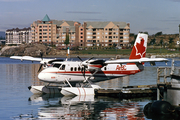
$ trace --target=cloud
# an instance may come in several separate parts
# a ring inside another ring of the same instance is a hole
[[[101,12],[89,12],[77,11],[67,11],[64,13],[71,13],[75,14],[73,13],[78,14],[101,14]]]
[[[85,21],[107,21],[103,19],[90,19],[86,18],[88,19],[80,19],[78,20]]]
[[[177,23],[175,22],[179,23],[180,21],[180,19],[177,17],[168,17],[167,19],[159,20],[161,22],[172,22]]]
[[[175,2],[180,2],[180,0],[169,0]]]
[[[31,23],[26,23],[28,24],[0,24],[1,28],[0,26],[0,31],[6,31],[8,29],[16,28],[20,28],[21,29],[27,27],[25,28],[30,27]]]
[[[29,1],[31,0],[0,0],[0,2],[22,2]]]

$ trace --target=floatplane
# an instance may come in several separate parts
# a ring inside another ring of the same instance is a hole
[[[84,61],[78,56],[79,60],[80,61],[72,61],[57,59],[38,58],[27,56],[12,56],[9,58],[15,59],[35,61],[40,61],[41,65],[39,69],[39,71],[38,78],[42,81],[49,84],[45,86],[30,86],[29,88],[31,92],[36,93],[52,93],[60,92],[64,95],[90,95],[94,94],[94,89],[98,89],[101,87],[93,83],[95,82],[107,80],[108,80],[125,76],[129,75],[133,75],[142,71],[143,71],[145,62],[149,62],[151,65],[155,65],[155,62],[167,62],[168,60],[169,59],[161,58],[155,58],[153,57],[149,58],[145,58],[146,53],[148,36],[147,34],[139,33],[137,37],[130,55],[129,59],[113,59],[115,60],[109,59],[111,60],[97,59],[91,58]],[[60,87],[51,86],[52,82],[60,85]],[[88,83],[90,84],[90,88],[84,86]],[[78,85],[81,87],[74,86],[78,83],[82,83]],[[40,70],[42,67],[42,65],[44,69],[41,71]]]

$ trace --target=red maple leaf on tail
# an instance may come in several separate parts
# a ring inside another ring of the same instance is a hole
[[[140,37],[141,41],[140,39],[140,43],[136,43],[135,47],[136,51],[136,56],[139,55],[140,55],[141,59],[143,57],[145,57],[146,49],[145,45],[144,47],[144,42],[145,42],[144,38]]]

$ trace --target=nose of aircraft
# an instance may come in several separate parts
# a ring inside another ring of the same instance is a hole
[[[44,73],[40,72],[38,75],[38,77],[40,80],[44,80],[45,78],[45,77]]]

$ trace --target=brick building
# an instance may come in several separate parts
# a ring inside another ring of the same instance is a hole
[[[93,46],[100,47],[122,46],[126,46],[129,44],[130,24],[125,22],[115,22],[111,21],[101,22],[85,22],[82,24],[76,21],[55,20],[51,20],[48,16],[49,15],[45,15],[45,17],[41,20],[34,21],[31,25],[31,29],[29,28],[25,31],[18,29],[19,28],[8,30],[6,32],[6,38],[8,43],[23,43],[21,42],[30,43],[44,43],[48,45],[52,44],[60,47],[61,48],[65,48],[66,45],[64,44],[67,34],[69,37],[69,46],[72,47],[83,47],[81,48],[90,47],[95,47]],[[22,36],[25,35],[27,36]]]
[[[52,20],[47,16],[49,15],[45,15],[45,17],[41,20],[36,21],[31,24],[32,36],[32,42],[37,42],[51,44],[51,43],[56,44],[56,45],[61,47],[65,47],[64,41],[66,40],[66,36],[68,33],[69,37],[69,40],[70,44],[68,44],[72,47],[77,47],[75,46],[84,47],[101,46],[108,47],[113,45],[120,46],[125,46],[129,44],[129,42],[130,24],[125,22],[111,22],[113,21],[107,22],[85,22],[81,25],[79,22],[75,21],[69,21],[61,20],[63,21],[56,20]]]

